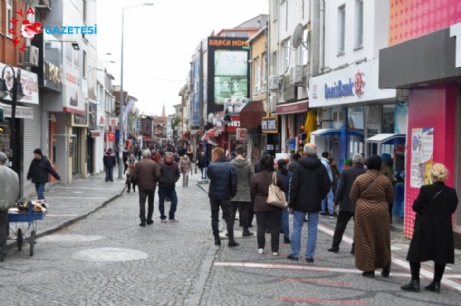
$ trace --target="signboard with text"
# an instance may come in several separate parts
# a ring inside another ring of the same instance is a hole
[[[18,102],[30,104],[34,104],[39,105],[38,82],[37,74],[31,72],[26,70],[21,69],[21,82],[23,90],[25,96],[20,100]],[[11,69],[7,68],[4,72],[3,78],[5,79],[8,90],[10,90],[13,86],[14,81],[13,80],[13,74]],[[0,62],[0,74],[6,64]],[[7,101],[13,101],[9,95],[3,99]],[[13,67],[15,75],[17,76],[18,70],[20,68]]]

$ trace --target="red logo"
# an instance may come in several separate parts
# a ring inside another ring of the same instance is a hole
[[[34,10],[30,7],[28,7],[26,15],[26,19],[22,9],[15,13],[21,17],[16,20],[13,16],[9,21],[12,27],[8,32],[13,35],[12,43],[16,46],[21,45],[19,49],[21,52],[25,52],[25,47],[26,45],[25,40],[27,39],[32,40],[35,35],[43,32],[42,25],[40,22],[31,23],[27,18],[28,15],[35,15]],[[16,31],[19,24],[22,28],[20,29],[21,33],[20,34]]]
[[[355,80],[354,85],[355,93],[357,96],[361,96],[364,93],[363,88],[365,84],[364,79],[363,80],[364,73],[359,69],[355,76]]]

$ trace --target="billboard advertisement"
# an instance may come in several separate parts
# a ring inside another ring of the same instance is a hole
[[[225,111],[230,115],[238,115],[243,107],[250,101],[249,96],[250,90],[250,66],[249,62],[250,58],[250,50],[247,40],[240,38],[218,37],[208,37],[208,67],[207,110],[208,114]]]

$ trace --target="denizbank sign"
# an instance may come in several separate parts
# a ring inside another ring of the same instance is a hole
[[[350,96],[354,96],[354,83],[350,77],[348,83],[342,83],[342,81],[335,82],[333,86],[329,87],[328,84],[325,84],[325,99],[337,98],[341,97]]]
[[[311,78],[309,82],[309,107],[327,107],[343,105],[348,105],[356,103],[361,103],[378,100],[388,100],[395,99],[396,93],[395,89],[378,89],[379,71],[379,60],[372,60],[358,65],[352,65],[343,69],[338,70]]]

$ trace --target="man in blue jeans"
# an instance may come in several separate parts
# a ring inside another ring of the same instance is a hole
[[[35,184],[36,189],[38,198],[38,200],[45,200],[43,193],[45,186],[49,181],[49,176],[50,174],[56,179],[60,181],[61,179],[60,177],[52,167],[48,159],[42,155],[41,149],[37,149],[33,151],[34,155],[34,158],[31,163],[29,169],[27,176],[27,179],[31,181]]]
[[[290,193],[288,210],[293,213],[293,230],[291,238],[291,254],[286,258],[292,260],[298,260],[300,250],[301,238],[301,231],[307,213],[308,216],[308,237],[306,253],[306,262],[313,264],[317,237],[317,230],[319,219],[319,213],[321,209],[321,202],[327,195],[331,187],[331,181],[325,167],[317,156],[317,148],[315,144],[309,143],[304,146],[304,153],[306,157],[299,160],[299,165],[295,168],[290,185]]]
[[[112,152],[112,148],[109,148],[105,154],[103,158],[103,163],[105,168],[106,176],[105,182],[109,182],[107,181],[113,182],[113,169],[116,165],[117,164],[117,160],[116,155]]]
[[[161,177],[159,183],[159,188],[158,192],[159,198],[159,209],[161,217],[161,222],[166,224],[166,217],[164,207],[165,198],[168,197],[171,203],[168,219],[172,222],[177,221],[175,218],[175,214],[177,207],[178,200],[175,188],[175,183],[180,179],[180,173],[178,165],[174,160],[174,156],[172,152],[166,152],[163,160],[160,164],[160,169]]]
[[[320,215],[325,216],[329,214],[330,218],[337,216],[333,206],[334,197],[332,188],[331,188],[328,193],[326,198],[322,200],[321,211]],[[322,163],[325,167],[327,171],[329,177],[332,182],[333,182],[333,176],[332,172],[328,158],[329,158],[329,153],[327,152],[323,152],[322,154],[322,158],[320,159]]]

